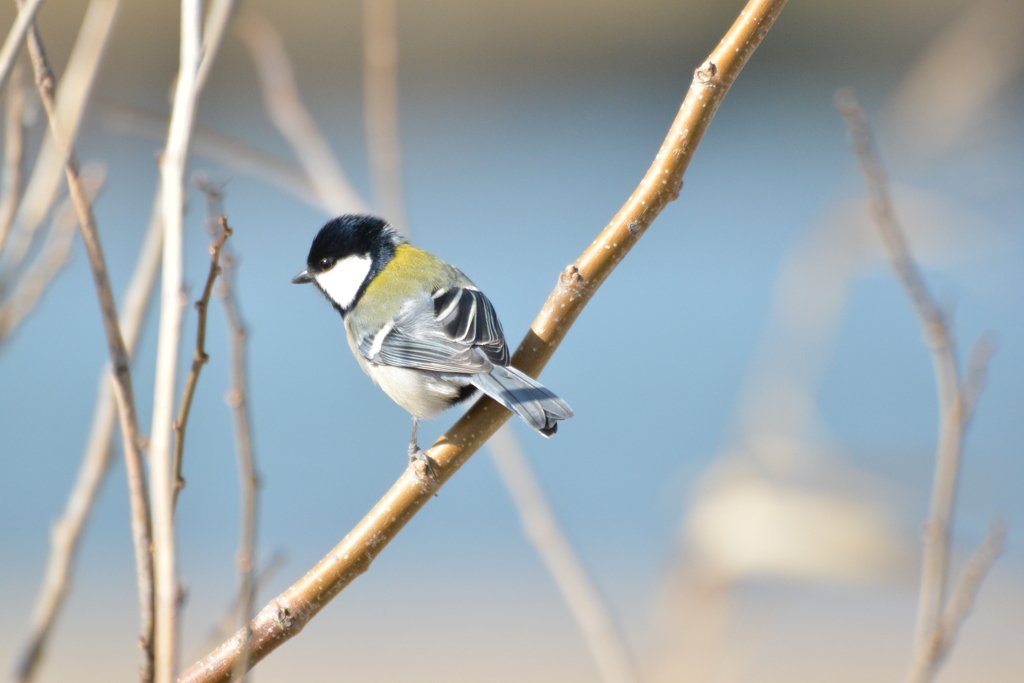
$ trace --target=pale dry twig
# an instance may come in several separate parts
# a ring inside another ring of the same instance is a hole
[[[6,94],[4,116],[4,138],[3,175],[0,179],[0,253],[2,253],[13,222],[22,189],[25,146],[25,115],[28,92],[30,85],[23,66],[19,65],[14,71]]]
[[[407,220],[402,180],[402,169],[398,109],[398,59],[399,49],[395,0],[363,0],[364,92],[364,118],[373,189],[377,210],[393,225],[407,235]]]
[[[582,633],[604,683],[632,683],[640,679],[623,637],[604,602],[560,526],[521,448],[515,439],[510,427],[506,425],[492,436],[488,443],[494,461],[519,513],[524,532],[548,569]]]
[[[116,17],[119,0],[91,0],[81,24],[73,49],[55,95],[56,120],[61,129],[52,137],[45,138],[38,154],[15,217],[14,226],[4,258],[9,272],[18,267],[30,249],[38,231],[55,200],[65,167],[64,149],[70,149],[74,147],[85,108],[89,100],[102,57]],[[53,141],[57,139],[64,140],[66,145],[63,149]]]
[[[184,179],[192,130],[199,97],[197,78],[201,56],[202,34],[202,0],[181,0],[179,67],[166,145],[160,163],[160,189],[163,237],[161,299],[151,436],[150,462],[153,509],[156,638],[155,649],[155,679],[157,683],[171,683],[176,661],[179,595],[177,578],[173,504],[175,485],[172,474],[173,409],[178,368],[183,308],[184,275],[183,268],[183,217],[185,200]]]
[[[981,379],[970,379],[971,395],[967,396],[962,385],[952,335],[945,315],[930,293],[906,243],[892,204],[887,177],[879,155],[875,148],[867,118],[850,90],[841,90],[836,95],[835,102],[849,129],[852,145],[866,182],[869,213],[879,233],[893,269],[918,315],[925,338],[931,350],[939,400],[940,422],[935,471],[929,514],[924,533],[924,548],[914,651],[907,681],[919,683],[931,680],[948,645],[942,635],[942,616],[948,581],[950,546],[950,529],[957,491],[964,435],[976,401]],[[983,351],[975,354],[973,376],[983,378],[990,353]]]
[[[240,579],[239,602],[237,616],[240,628],[246,629],[250,640],[252,635],[247,626],[254,613],[257,583],[255,576],[256,548],[258,513],[258,495],[260,482],[255,460],[254,442],[249,408],[246,354],[247,328],[243,321],[234,286],[234,273],[238,263],[233,254],[226,255],[224,283],[220,294],[230,330],[231,385],[226,398],[233,415],[241,497],[239,548],[237,558]],[[246,642],[234,667],[233,680],[241,681],[249,667],[250,644]]]
[[[55,278],[70,261],[70,256],[77,225],[75,210],[69,198],[59,206],[46,239],[34,261],[17,280],[12,291],[0,303],[0,343],[7,339],[39,302]],[[105,176],[105,169],[98,166],[83,168],[81,176],[91,202],[99,191]]]
[[[248,595],[242,596],[241,591],[236,596],[217,624],[210,631],[208,636],[197,649],[197,653],[200,655],[213,649],[232,633],[239,628],[238,619],[240,611],[244,609],[243,602],[249,599]],[[283,552],[275,552],[262,568],[255,572],[251,591],[251,595],[258,595],[259,590],[270,582],[275,575],[284,567],[287,558]]]
[[[285,191],[302,201],[327,213],[331,213],[331,208],[320,200],[301,167],[293,161],[282,158],[237,139],[198,125],[193,132],[192,154],[215,162],[234,172],[248,175]],[[100,123],[116,134],[131,135],[154,140],[161,140],[165,136],[168,122],[164,116],[118,104],[106,103],[100,107],[102,113]]]
[[[112,438],[118,420],[109,361],[100,373],[96,406],[89,435],[77,476],[62,514],[52,527],[50,552],[34,610],[30,636],[20,659],[15,679],[20,683],[29,683],[39,665],[43,649],[70,588],[72,567],[84,529],[113,461]],[[128,355],[133,357],[154,285],[158,268],[161,240],[158,207],[154,206],[152,218],[131,280],[124,296],[120,323]]]
[[[198,92],[202,92],[205,86],[226,31],[228,25],[233,16],[238,3],[237,0],[212,0],[203,24],[202,44],[199,64],[195,81],[195,87]]]
[[[322,203],[335,214],[366,211],[366,205],[352,187],[340,163],[332,152],[326,137],[301,101],[293,73],[282,42],[272,25],[266,18],[250,11],[240,16],[236,26],[239,35],[245,43],[260,78],[264,104],[274,124],[290,145]]]
[[[940,660],[946,655],[960,628],[975,603],[980,586],[1005,547],[1006,527],[1002,522],[997,521],[991,525],[985,538],[969,560],[952,592],[942,615],[941,626],[936,636],[936,659]]]
[[[42,0],[29,0],[20,5],[18,13],[0,50],[0,91],[4,87],[26,35],[42,3]]]
[[[50,124],[50,131],[64,161],[66,178],[93,273],[113,371],[114,391],[117,402],[127,466],[132,513],[132,528],[135,547],[144,661],[141,677],[144,682],[150,680],[152,672],[153,585],[153,568],[150,552],[150,529],[149,502],[146,496],[144,472],[141,453],[142,437],[139,429],[131,378],[129,359],[120,330],[116,307],[91,204],[79,174],[76,156],[59,123],[54,93],[54,81],[37,30],[34,26],[29,34],[29,49],[36,75],[37,86]]]
[[[223,257],[223,275],[218,296],[222,301],[229,329],[230,347],[231,386],[225,397],[233,418],[241,500],[239,542],[237,561],[239,576],[239,596],[236,613],[238,628],[246,628],[253,613],[258,580],[255,574],[259,478],[256,467],[252,423],[249,409],[246,352],[247,328],[243,321],[234,283],[234,276],[237,260],[229,247]],[[226,219],[222,214],[222,191],[211,182],[199,182],[199,187],[207,199],[209,222],[226,229]],[[233,681],[242,681],[248,668],[249,646],[244,644],[232,675]]]

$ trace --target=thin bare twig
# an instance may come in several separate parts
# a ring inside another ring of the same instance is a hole
[[[941,627],[936,634],[938,638],[936,660],[940,661],[948,651],[960,628],[974,604],[981,584],[1004,549],[1007,530],[1005,524],[1000,521],[994,521],[990,526],[986,537],[969,560],[952,592],[942,616]]]
[[[983,581],[1002,552],[1005,544],[1006,528],[1001,522],[993,522],[985,538],[968,562],[952,592],[949,600],[944,609],[938,626],[930,635],[930,639],[927,644],[927,657],[914,662],[907,680],[913,683],[925,683],[933,679],[942,663],[950,651],[960,628],[973,607],[979,590]]]
[[[233,413],[241,499],[239,547],[237,559],[240,582],[238,616],[239,627],[247,631],[249,641],[252,634],[247,625],[254,614],[257,582],[254,577],[258,515],[258,495],[260,482],[255,460],[252,427],[249,410],[246,354],[247,328],[243,321],[235,292],[234,277],[237,261],[233,254],[228,253],[225,260],[225,275],[220,293],[231,334],[231,386],[225,398]],[[245,642],[235,665],[232,680],[241,681],[249,668],[250,644]]]
[[[836,95],[835,102],[849,129],[852,145],[866,182],[869,213],[881,237],[892,267],[912,303],[931,351],[936,378],[940,417],[936,464],[929,514],[924,533],[924,547],[914,651],[907,680],[919,683],[931,680],[937,671],[942,654],[935,644],[942,642],[942,616],[948,581],[950,546],[950,529],[957,491],[964,435],[985,375],[985,367],[991,354],[985,343],[980,343],[974,356],[969,396],[961,382],[952,335],[946,317],[930,293],[906,243],[892,204],[887,177],[879,155],[875,149],[868,119],[850,90],[841,90]]]
[[[224,614],[217,625],[212,628],[210,633],[198,650],[199,653],[204,653],[213,649],[239,627],[238,622],[239,611],[243,609],[243,602],[248,599],[248,595],[242,595],[240,586],[239,593]],[[282,569],[286,562],[286,555],[280,551],[274,553],[264,566],[255,573],[250,593],[257,596],[260,589],[268,584],[277,573]]]
[[[25,148],[24,142],[25,126],[25,111],[28,94],[29,82],[23,66],[19,65],[14,70],[6,96],[4,118],[4,139],[3,176],[0,182],[0,253],[2,253],[13,222],[22,189]]]
[[[493,458],[518,512],[525,534],[540,556],[557,585],[585,639],[604,683],[637,683],[640,679],[625,642],[603,600],[559,525],[527,460],[510,427],[506,425],[492,436],[488,443]]]
[[[783,8],[785,0],[751,0],[707,61],[695,72],[695,78],[661,148],[638,188],[611,222],[575,262],[567,268],[512,359],[515,366],[534,377],[538,376],[597,289],[647,230],[666,205],[678,197],[686,168],[724,96]],[[299,631],[336,595],[370,566],[371,562],[446,481],[463,465],[511,415],[491,399],[480,399],[427,453],[434,463],[435,477],[427,476],[422,463],[413,463],[363,520],[313,569],[259,612],[252,623],[180,676],[179,683],[210,683],[228,680],[245,645],[251,642],[251,664],[255,664]]]
[[[24,4],[20,4],[18,14],[0,50],[0,90],[3,89],[24,39],[41,5],[42,0],[28,0]]]
[[[61,203],[51,227],[47,232],[47,239],[34,263],[19,277],[12,292],[0,302],[0,344],[10,337],[20,324],[39,302],[51,283],[69,262],[74,236],[78,225],[72,201],[68,199]],[[82,176],[90,201],[97,195],[105,176],[105,168],[95,167],[82,170]]]
[[[963,405],[963,419],[966,423],[970,421],[974,414],[978,400],[985,387],[989,365],[997,346],[995,338],[991,335],[983,334],[974,344],[971,349],[961,390]]]
[[[34,611],[30,636],[24,648],[16,674],[17,683],[28,683],[35,675],[47,640],[70,588],[72,567],[83,531],[113,460],[112,440],[117,421],[117,415],[109,361],[100,373],[97,401],[89,436],[78,474],[62,515],[54,524],[51,533],[51,549]],[[156,278],[161,242],[159,216],[155,209],[131,280],[124,297],[120,323],[128,353],[133,357]]]
[[[163,237],[160,319],[151,432],[151,487],[153,503],[156,638],[155,649],[155,683],[170,683],[173,678],[176,660],[179,598],[176,563],[173,504],[175,485],[172,476],[172,423],[181,336],[184,283],[183,260],[183,216],[185,199],[184,178],[192,129],[198,102],[197,75],[201,56],[202,34],[202,0],[181,0],[181,15],[179,67],[167,140],[160,164]]]
[[[230,170],[253,177],[285,191],[302,201],[327,213],[333,213],[332,209],[320,200],[302,168],[295,162],[277,156],[237,139],[198,125],[193,132],[192,155],[215,161]],[[167,117],[118,104],[106,103],[101,108],[100,123],[114,133],[137,136],[154,140],[162,140],[167,130]]]
[[[259,75],[264,103],[273,123],[290,145],[321,201],[334,214],[366,211],[366,205],[352,187],[340,163],[332,152],[328,140],[301,101],[295,79],[283,43],[267,18],[248,10],[237,18],[236,31],[247,47]]]
[[[54,97],[54,82],[37,29],[33,26],[29,34],[28,43],[40,96],[50,124],[50,130],[65,161],[66,176],[92,270],[108,344],[127,466],[132,513],[132,529],[135,548],[144,658],[141,679],[146,683],[152,676],[152,647],[153,567],[150,552],[150,529],[149,502],[146,496],[145,477],[141,453],[142,437],[139,429],[131,378],[129,359],[120,330],[116,306],[90,201],[79,174],[76,156],[67,139],[63,139]]]
[[[55,95],[57,120],[62,129],[56,132],[56,138],[46,137],[38,154],[17,212],[12,233],[4,257],[7,268],[6,277],[18,268],[33,244],[39,227],[43,222],[57,196],[65,166],[64,150],[74,147],[85,107],[89,100],[102,57],[116,17],[119,0],[91,0],[84,16],[70,57]],[[66,142],[64,149],[55,143],[55,138]]]
[[[195,84],[197,91],[202,92],[205,86],[229,23],[237,6],[237,0],[212,0],[203,25],[204,27],[202,38],[203,42]]]
[[[243,321],[234,286],[234,275],[237,261],[231,249],[227,247],[223,259],[223,274],[218,295],[223,304],[231,341],[230,346],[231,385],[224,399],[232,411],[234,426],[241,502],[239,540],[237,559],[240,586],[236,617],[237,628],[246,628],[253,614],[257,585],[255,574],[259,479],[256,467],[251,418],[247,398],[248,390],[246,353],[247,329]],[[209,181],[196,183],[206,197],[210,224],[218,223],[226,229],[226,218],[222,214],[222,190]],[[231,680],[242,681],[248,669],[249,648],[245,644],[234,669]]]
[[[197,339],[192,364],[184,389],[178,418],[174,421],[174,429],[176,434],[172,466],[174,485],[174,492],[172,498],[172,506],[176,506],[178,495],[186,483],[181,474],[182,470],[185,438],[191,405],[202,368],[210,360],[205,348],[208,307],[215,281],[221,271],[220,259],[225,243],[232,233],[226,222],[226,217],[222,217],[220,224],[221,229],[214,242],[210,245],[211,265],[201,297],[194,303],[198,314]]]
[[[402,179],[402,168],[398,111],[398,59],[397,14],[394,0],[363,0],[364,92],[364,119],[374,195],[378,211],[404,233],[408,230]]]

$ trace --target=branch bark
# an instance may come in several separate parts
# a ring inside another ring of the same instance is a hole
[[[669,202],[678,197],[686,168],[724,96],[785,5],[785,0],[751,0],[706,62],[697,71],[683,104],[648,172],[626,204],[576,262],[567,268],[513,358],[513,364],[531,376],[538,376],[592,296]],[[255,664],[297,633],[336,595],[369,567],[373,560],[430,498],[509,417],[511,413],[486,397],[480,400],[428,451],[436,472],[434,477],[426,476],[422,462],[412,464],[373,509],[327,556],[294,585],[268,604],[247,627],[182,674],[178,683],[209,683],[228,680],[239,656],[251,638],[251,664]]]

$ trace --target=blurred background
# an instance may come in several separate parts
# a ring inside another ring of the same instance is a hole
[[[549,441],[510,421],[564,530],[618,625],[644,681],[892,681],[904,676],[913,643],[922,525],[927,513],[938,421],[934,373],[914,312],[888,267],[864,210],[864,188],[831,96],[852,85],[875,124],[900,216],[932,291],[951,312],[962,362],[976,337],[990,331],[999,343],[966,443],[953,534],[954,577],[997,516],[1008,524],[1007,550],[985,582],[939,681],[1020,681],[1024,630],[1024,228],[1024,5],[1007,0],[872,0],[856,3],[790,3],[725,100],[685,176],[685,186],[583,313],[542,377],[577,413]],[[459,266],[490,296],[515,347],[565,267],[581,253],[632,192],[654,156],[697,67],[731,24],[744,3],[648,0],[398,3],[398,110],[407,225],[416,244]],[[405,468],[409,417],[362,374],[346,347],[341,320],[317,292],[288,284],[329,212],[300,196],[309,185],[262,103],[256,70],[239,35],[229,28],[201,102],[189,174],[221,182],[237,261],[237,293],[249,330],[250,393],[261,487],[260,566],[279,555],[285,562],[260,586],[260,607],[304,573],[343,537]],[[530,542],[487,450],[473,458],[361,576],[304,630],[254,670],[259,681],[601,681],[569,610]],[[0,671],[15,668],[47,556],[49,527],[61,513],[85,445],[106,348],[86,257],[77,243],[70,262],[0,352]],[[168,2],[121,4],[77,142],[80,158],[106,169],[96,212],[116,293],[129,281],[149,219],[177,60],[178,6]],[[231,421],[224,399],[229,380],[225,315],[212,304],[204,368],[189,428],[177,529],[184,586],[182,664],[206,654],[210,632],[233,605],[239,498]],[[84,537],[69,597],[36,680],[131,680],[138,665],[136,596],[123,459],[119,454]],[[362,3],[252,0],[239,8],[266,18],[282,38],[303,99],[360,196],[375,207],[364,120]],[[43,4],[38,23],[58,75],[62,73],[89,3],[63,0]],[[209,265],[203,196],[192,188],[186,218],[186,278],[197,298]],[[151,310],[143,329],[134,377],[144,430],[151,410],[157,317]],[[45,118],[29,102],[28,159],[41,147]],[[430,443],[458,418],[458,410],[421,427],[421,443]],[[246,167],[214,144],[228,139],[264,162]],[[188,309],[182,367],[194,345],[195,316]],[[10,5],[0,10],[0,27],[14,21]]]

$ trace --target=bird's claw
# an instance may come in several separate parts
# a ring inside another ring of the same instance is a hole
[[[427,475],[432,479],[438,479],[434,461],[428,456],[426,452],[414,446],[410,445],[409,454],[411,464],[415,466],[417,462],[422,463]]]

